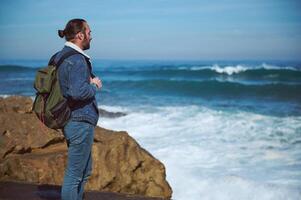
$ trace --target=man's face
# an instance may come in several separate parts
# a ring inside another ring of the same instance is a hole
[[[90,48],[90,41],[92,40],[90,27],[89,26],[86,22],[85,25],[85,29],[84,38],[82,42],[83,46],[83,50],[86,50]]]

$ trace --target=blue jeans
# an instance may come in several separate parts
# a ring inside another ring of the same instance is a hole
[[[86,122],[73,121],[69,121],[65,126],[63,130],[64,135],[67,141],[68,149],[68,157],[67,166],[65,172],[64,179],[61,192],[61,196],[62,200],[82,200],[84,191],[84,187],[86,182],[92,171],[92,158],[91,151],[93,142],[94,134],[94,125]]]

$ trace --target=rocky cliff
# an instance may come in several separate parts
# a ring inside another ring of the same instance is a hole
[[[29,97],[12,96],[5,98],[0,98],[0,181],[21,181],[42,184],[51,184],[60,185],[62,184],[67,155],[67,145],[61,132],[49,129],[42,124],[31,111],[32,101]],[[104,129],[96,126],[93,149],[93,172],[86,187],[87,190],[91,190],[106,191],[140,195],[151,197],[160,197],[170,199],[172,192],[171,188],[166,180],[165,166],[144,149],[131,137],[124,131],[118,132]]]

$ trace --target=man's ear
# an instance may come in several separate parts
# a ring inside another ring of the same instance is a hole
[[[84,38],[84,34],[81,32],[80,31],[77,35],[78,39],[83,40]]]

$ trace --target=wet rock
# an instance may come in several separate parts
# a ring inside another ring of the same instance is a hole
[[[107,111],[103,109],[99,108],[98,111],[99,109],[99,113],[101,117],[112,118],[116,118],[124,116],[128,115],[127,114],[122,112],[113,112]]]

